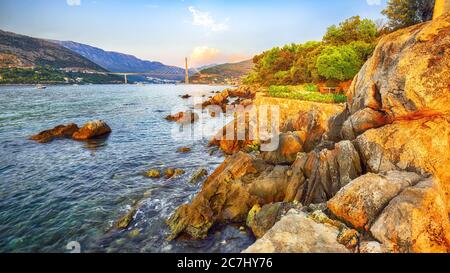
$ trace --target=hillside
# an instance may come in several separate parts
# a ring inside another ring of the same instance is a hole
[[[204,69],[190,78],[192,83],[203,84],[239,84],[242,77],[248,75],[253,69],[254,65],[252,60],[242,61],[244,62],[235,63],[231,63],[223,64]]]
[[[87,45],[70,41],[51,41],[62,46],[72,51],[113,72],[151,72],[149,76],[157,78],[173,80],[180,80],[184,79],[185,71],[183,68],[165,65],[159,62],[157,62],[142,60],[134,56],[116,52],[110,52],[102,49]]]
[[[57,69],[64,68],[70,68],[79,70],[98,71],[105,71],[104,68],[64,47],[44,40],[17,34],[0,30],[0,59],[1,67],[17,67],[22,68],[26,67],[47,66]]]

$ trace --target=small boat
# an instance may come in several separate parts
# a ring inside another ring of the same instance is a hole
[[[39,84],[37,86],[36,84],[36,89],[42,89],[40,90],[45,89],[47,88],[47,86]]]

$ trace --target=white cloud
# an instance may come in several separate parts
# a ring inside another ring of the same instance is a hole
[[[66,0],[66,3],[70,6],[80,6],[81,4],[81,0]]]
[[[367,4],[372,6],[373,5],[381,5],[381,0],[366,0]]]
[[[221,23],[217,23],[208,12],[203,12],[191,6],[188,10],[192,13],[193,19],[192,24],[195,26],[199,26],[204,27],[214,32],[216,32],[225,31],[229,29],[228,25],[226,24],[227,20],[225,22]]]

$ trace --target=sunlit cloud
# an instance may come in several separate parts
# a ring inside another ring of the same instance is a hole
[[[249,59],[250,57],[244,55],[238,54],[230,54],[232,55],[222,53],[219,49],[206,46],[199,46],[194,48],[189,58],[190,65],[193,67],[197,67],[205,65],[216,64],[229,63],[233,63]]]
[[[227,23],[228,20],[222,23],[217,23],[214,19],[210,14],[209,12],[204,12],[199,10],[192,6],[188,8],[190,9],[189,10],[193,16],[192,25],[196,26],[200,26],[208,29],[211,31],[216,32],[225,31],[229,30]]]
[[[81,4],[81,0],[66,0],[66,3],[70,6],[80,6]]]
[[[366,0],[367,4],[372,6],[373,5],[381,5],[381,0]]]

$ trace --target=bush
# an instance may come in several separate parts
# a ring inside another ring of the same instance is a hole
[[[317,92],[319,91],[319,87],[317,85],[313,84],[305,84],[304,86],[304,90],[311,92]]]
[[[363,63],[363,61],[353,48],[348,45],[336,47],[337,46],[329,46],[324,49],[322,53],[317,60],[317,66],[319,74],[328,80],[333,79],[341,81],[345,81],[350,80],[355,76],[360,69]]]
[[[274,97],[294,99],[308,101],[324,103],[343,103],[347,101],[347,97],[341,94],[322,94],[318,92],[313,92],[304,90],[305,86],[270,86],[268,90],[270,96]]]

